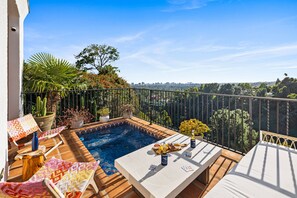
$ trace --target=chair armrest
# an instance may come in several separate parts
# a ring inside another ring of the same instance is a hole
[[[50,179],[46,178],[45,178],[43,182],[43,183],[47,188],[48,190],[51,194],[53,196],[56,198],[65,198],[65,197],[62,193],[55,185]]]

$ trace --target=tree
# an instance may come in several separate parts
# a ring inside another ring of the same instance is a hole
[[[265,97],[269,91],[269,87],[266,83],[262,83],[259,85],[260,86],[256,88],[256,95],[258,96]]]
[[[253,123],[248,112],[244,111],[240,109],[232,110],[224,109],[220,109],[216,111],[213,114],[210,119],[214,138],[216,138],[217,143],[221,144],[224,146],[229,146],[234,149],[245,152],[248,152],[251,147],[256,144],[257,135],[256,131],[252,129]]]
[[[241,94],[245,95],[249,95],[252,96],[253,94],[253,88],[251,84],[249,83],[239,83],[238,86],[239,87],[241,88]]]
[[[50,54],[46,53],[37,53],[29,58],[28,62],[24,64],[23,77],[23,88],[25,92],[28,91],[42,93],[46,93],[48,100],[48,108],[52,111],[56,111],[58,101],[67,94],[67,91],[74,89],[82,89],[87,88],[85,84],[81,79],[81,72],[75,68],[72,64],[65,60],[57,58]]]
[[[234,84],[226,83],[228,84],[225,84],[221,85],[219,89],[219,93],[224,94],[230,94],[230,95],[234,94],[235,89],[234,88]]]
[[[295,78],[285,77],[283,80],[275,84],[272,88],[272,92],[274,97],[278,97],[285,98],[289,97],[290,94],[294,94],[295,92],[297,95],[297,78]]]
[[[107,65],[104,67],[100,68],[99,73],[101,75],[114,75],[118,76],[117,73],[118,71],[119,73],[119,71],[118,67],[115,67],[111,65]]]
[[[218,92],[220,85],[217,83],[208,83],[210,84],[205,84],[201,85],[201,87],[199,89],[200,92],[209,93],[218,93]]]
[[[77,55],[74,57],[77,59],[76,63],[76,67],[81,70],[87,71],[88,70],[94,70],[94,69],[98,71],[98,74],[100,74],[101,69],[106,66],[111,62],[115,61],[119,59],[119,53],[116,48],[115,48],[111,46],[94,44],[91,44],[85,48]]]

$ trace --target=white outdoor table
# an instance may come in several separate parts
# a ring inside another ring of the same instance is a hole
[[[161,156],[155,154],[152,150],[154,143],[138,150],[128,154],[115,160],[115,166],[118,170],[129,182],[134,187],[145,197],[156,197],[160,198],[167,197],[175,197],[193,181],[199,176],[204,177],[204,181],[208,183],[209,167],[221,154],[222,149],[218,147],[203,141],[196,140],[196,148],[190,148],[190,137],[179,134],[177,134],[161,140],[157,143],[187,143],[188,146],[177,152],[170,153],[168,157],[168,166],[161,166]],[[194,171],[187,172],[181,168],[183,166],[191,166]],[[185,156],[185,151],[191,151],[193,156],[189,158]]]

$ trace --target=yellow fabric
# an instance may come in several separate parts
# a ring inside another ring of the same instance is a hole
[[[32,177],[44,164],[44,155],[42,154],[38,155],[32,156],[31,155],[23,156],[23,178],[22,176],[23,181],[26,181]]]

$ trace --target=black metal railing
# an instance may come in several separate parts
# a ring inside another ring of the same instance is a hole
[[[204,138],[208,141],[224,147],[231,150],[245,153],[251,149],[257,142],[259,138],[259,130],[265,130],[297,137],[297,100],[268,97],[258,97],[238,95],[217,94],[194,92],[170,91],[146,89],[126,88],[128,89],[105,89],[78,91],[70,91],[66,93],[64,97],[60,97],[60,92],[53,92],[47,95],[50,103],[49,106],[56,109],[58,119],[63,115],[63,111],[68,108],[79,108],[86,107],[94,116],[94,121],[98,120],[97,110],[103,107],[107,107],[111,110],[110,117],[113,118],[123,116],[119,108],[125,104],[133,104],[136,109],[134,115],[151,123],[155,123],[177,131],[181,122],[187,119],[196,118],[207,124],[211,128],[211,132],[207,133]],[[36,97],[40,96],[44,97],[47,94],[33,93],[23,93],[24,113],[31,113],[36,101]]]

